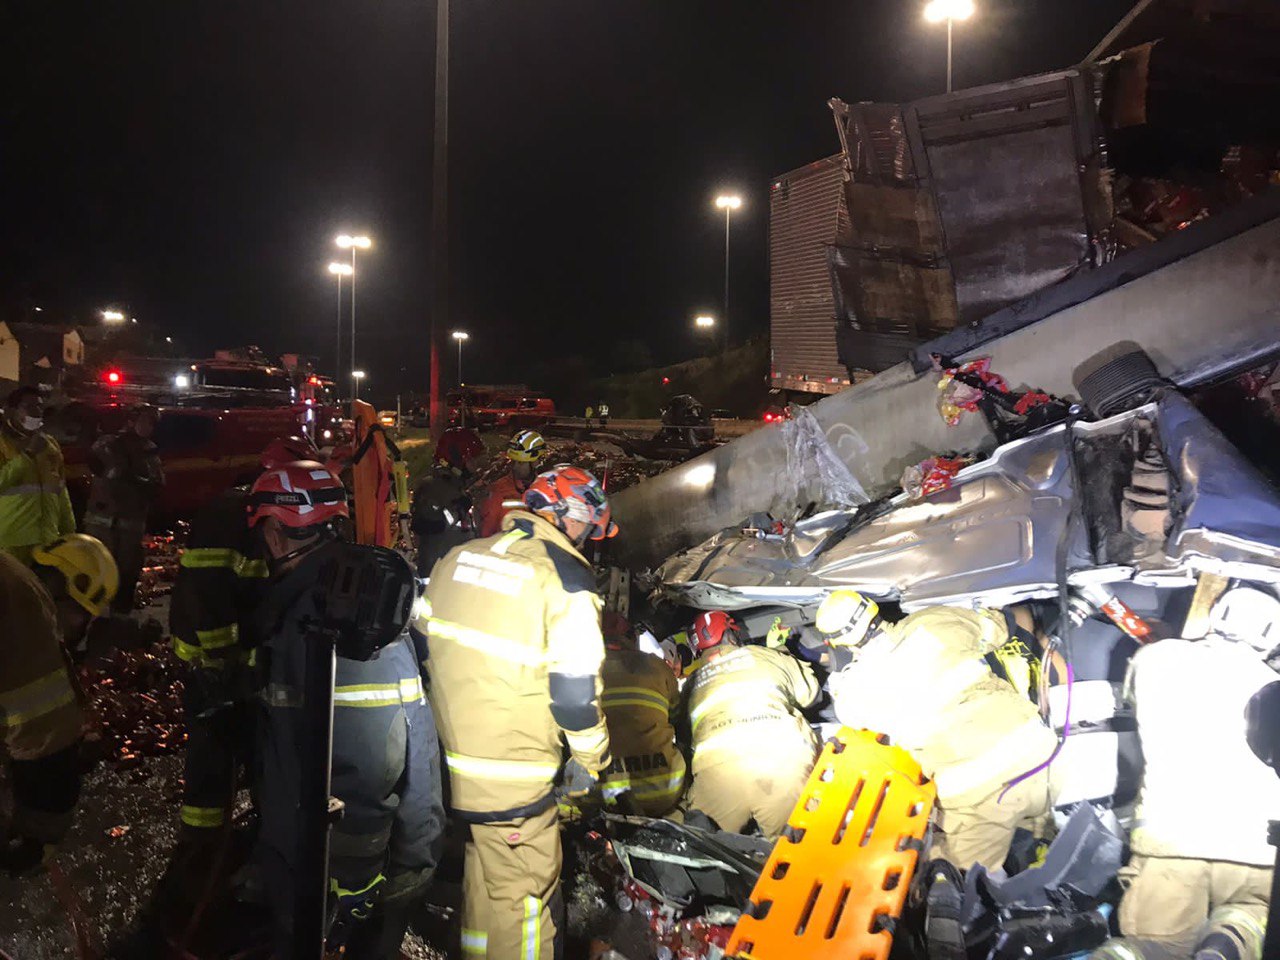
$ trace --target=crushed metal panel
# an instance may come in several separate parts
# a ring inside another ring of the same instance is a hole
[[[842,537],[828,514],[797,524],[795,538],[724,539],[707,550],[672,559],[659,572],[675,596],[720,596],[717,587],[746,588],[734,608],[775,601],[791,605],[808,604],[831,587],[850,586],[873,595],[914,604],[982,594],[1021,595],[1053,589],[1057,579],[1055,546],[1064,535],[1071,498],[1071,479],[1063,438],[1065,426],[1004,446],[989,459],[962,471],[951,489],[914,503],[900,497],[895,509]],[[824,549],[804,548],[811,527],[836,541]],[[672,579],[688,572],[693,565],[704,589],[693,590],[694,584],[675,584]]]
[[[1178,520],[1165,545],[1172,562],[1183,562],[1191,568],[1270,582],[1280,582],[1280,495],[1238,450],[1181,394],[1170,394],[1159,403],[1161,437],[1168,460],[1179,479]]]
[[[1093,239],[1110,224],[1111,206],[1100,160],[1100,133],[1089,74],[1069,71],[919,100],[904,110],[919,175],[930,184],[945,234],[947,255],[954,275],[960,320],[969,323],[1060,281],[1093,261]]]

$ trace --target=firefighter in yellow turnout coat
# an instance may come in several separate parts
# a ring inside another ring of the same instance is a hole
[[[779,836],[809,776],[817,754],[817,739],[801,711],[814,703],[821,689],[809,667],[780,651],[754,646],[737,646],[737,624],[722,611],[701,614],[693,626],[701,658],[686,687],[694,772],[687,805],[709,816],[724,830],[740,832],[753,818],[766,838]]]
[[[551,959],[561,919],[559,880],[562,862],[554,787],[561,768],[564,743],[570,755],[564,778],[583,790],[610,765],[609,739],[600,706],[603,645],[593,571],[580,551],[588,538],[599,539],[616,533],[600,484],[586,471],[563,465],[539,476],[525,493],[526,509],[505,516],[501,533],[454,548],[435,565],[427,593],[430,608],[427,623],[430,696],[445,749],[453,812],[472,829],[464,866],[463,947],[466,957]]]
[[[62,650],[62,642],[77,644],[93,618],[106,612],[117,588],[117,572],[110,554],[100,542],[84,535],[73,534],[33,550],[33,570],[0,550],[0,624],[4,625],[0,654],[0,755],[8,754],[14,813],[5,838],[0,843],[0,870],[18,874],[37,868],[70,828],[80,789],[79,747],[83,717]]]
[[[602,704],[606,719],[614,762],[602,777],[602,791],[606,801],[617,801],[625,811],[653,817],[664,817],[674,809],[683,791],[686,769],[684,757],[677,747],[672,719],[679,707],[679,689],[675,674],[663,659],[639,650],[627,624],[615,615],[610,630],[611,614],[605,613],[607,644],[602,674],[603,686]]]

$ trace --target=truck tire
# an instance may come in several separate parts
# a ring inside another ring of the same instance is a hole
[[[1083,402],[1096,417],[1105,418],[1139,406],[1149,400],[1156,390],[1167,385],[1148,355],[1139,348],[1108,360],[1088,374],[1076,380],[1076,387]]]

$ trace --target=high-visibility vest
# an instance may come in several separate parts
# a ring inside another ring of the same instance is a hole
[[[48,544],[63,534],[75,532],[74,516],[66,486],[63,456],[56,441],[46,435],[44,449],[34,457],[22,452],[28,438],[16,434],[6,423],[0,426],[0,549]]]

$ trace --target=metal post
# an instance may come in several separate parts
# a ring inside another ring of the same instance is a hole
[[[327,914],[333,705],[333,689],[335,674],[335,637],[331,631],[317,630],[305,639],[302,723],[304,740],[300,766],[299,825],[296,882],[293,910],[293,939],[288,957],[292,960],[319,960],[324,954]]]
[[[722,348],[727,349],[728,343],[729,299],[730,258],[730,228],[731,208],[726,204],[725,211],[726,222],[725,227],[724,299],[722,326]]]
[[[457,367],[458,385],[460,389],[463,383],[462,374],[462,358],[463,340],[459,337],[457,341],[458,347],[458,369]]]
[[[952,91],[952,52],[953,22],[952,18],[948,17],[947,22],[947,74],[946,91],[949,95]]]
[[[356,263],[356,248],[354,243],[351,248],[352,263],[351,300],[351,340],[350,363],[351,371],[357,370],[356,361],[356,275],[355,271]],[[353,400],[357,395],[358,385],[354,383],[354,378],[352,378],[353,389],[352,394]]]
[[[337,275],[337,322],[335,346],[335,361],[334,374],[336,378],[341,378],[341,311],[342,307],[341,274]]]
[[[441,337],[447,326],[448,297],[447,280],[448,251],[447,244],[448,99],[449,39],[449,0],[437,0],[435,102],[434,126],[431,273],[433,293],[430,326],[430,427],[433,437],[438,438],[443,430],[440,366]]]

